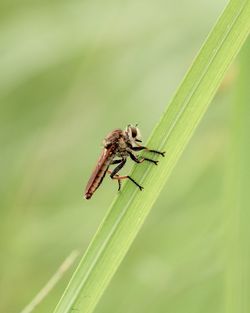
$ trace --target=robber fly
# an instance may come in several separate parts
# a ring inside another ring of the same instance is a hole
[[[90,199],[105,177],[106,173],[110,174],[111,179],[114,179],[118,181],[118,192],[121,187],[121,180],[128,179],[132,182],[141,190],[143,189],[132,177],[128,176],[119,176],[118,173],[123,167],[126,163],[127,157],[130,157],[134,162],[139,163],[146,161],[153,163],[157,165],[158,161],[144,157],[138,158],[133,152],[144,150],[146,150],[152,153],[164,156],[166,152],[162,152],[155,150],[149,149],[146,147],[138,144],[142,142],[140,132],[137,126],[128,125],[124,131],[120,129],[113,130],[112,132],[107,135],[103,142],[104,147],[98,161],[96,166],[88,182],[85,191],[85,198]],[[118,164],[112,171],[108,168],[113,164]]]

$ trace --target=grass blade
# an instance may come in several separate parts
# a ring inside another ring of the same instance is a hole
[[[240,60],[240,72],[237,84],[236,96],[233,113],[233,119],[234,123],[232,129],[232,142],[230,164],[228,168],[230,175],[230,186],[226,196],[227,202],[226,213],[227,221],[229,216],[229,222],[227,226],[227,241],[228,245],[226,263],[226,313],[235,312],[244,313],[250,311],[250,300],[249,296],[250,288],[250,250],[249,241],[250,231],[249,226],[250,214],[249,210],[250,204],[249,189],[250,185],[249,170],[250,149],[249,136],[250,114],[250,104],[249,82],[250,76],[249,72],[250,64],[250,42],[248,41],[242,52]]]
[[[250,29],[250,2],[246,0],[232,0],[229,4],[216,24],[167,109],[159,123],[154,130],[148,142],[148,146],[167,152],[167,157],[161,159],[158,167],[146,164],[141,164],[133,169],[131,176],[140,182],[146,189],[142,192],[138,191],[132,184],[125,183],[122,191],[116,198],[78,267],[54,312],[55,313],[64,313],[76,311],[83,312],[92,312],[114,273],[125,255],[138,232],[181,154],[206,110],[223,78],[225,73],[240,49],[247,37]]]

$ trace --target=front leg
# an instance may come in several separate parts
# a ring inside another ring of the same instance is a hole
[[[137,163],[141,163],[145,161],[147,161],[155,164],[156,166],[158,163],[158,161],[151,159],[143,157],[143,158],[138,159],[132,152],[128,150],[129,151],[127,151],[130,157],[133,161]]]
[[[133,146],[129,148],[131,148],[131,150],[135,151],[139,151],[146,150],[146,151],[161,155],[162,156],[164,157],[165,156],[165,152],[163,152],[156,150],[150,149],[144,146],[140,146],[134,147]]]

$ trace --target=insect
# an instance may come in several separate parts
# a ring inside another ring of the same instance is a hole
[[[120,129],[116,129],[107,135],[103,142],[104,147],[98,161],[96,166],[88,182],[85,191],[85,198],[89,200],[102,182],[106,174],[109,173],[111,178],[118,181],[118,192],[121,188],[121,180],[128,179],[132,182],[141,190],[144,188],[136,182],[132,177],[128,176],[119,176],[118,172],[122,169],[126,162],[129,156],[133,161],[137,163],[141,163],[145,161],[150,162],[157,165],[158,161],[149,158],[136,156],[134,153],[143,150],[156,154],[160,155],[164,157],[166,152],[162,152],[155,150],[150,149],[144,146],[140,145],[141,141],[141,136],[138,127],[129,124],[124,131]],[[109,168],[113,163],[118,165],[111,171]]]

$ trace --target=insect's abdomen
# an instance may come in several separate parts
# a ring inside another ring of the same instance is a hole
[[[114,157],[113,152],[105,149],[101,156],[95,169],[93,173],[88,182],[87,186],[85,190],[85,196],[86,200],[91,198],[93,194],[100,185],[105,176],[110,164],[112,161]]]

